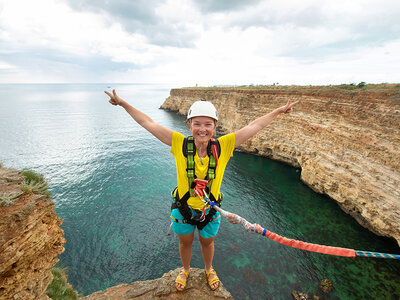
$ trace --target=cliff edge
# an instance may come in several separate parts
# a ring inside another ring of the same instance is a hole
[[[60,260],[56,257],[64,251],[63,245],[65,242],[63,230],[59,227],[62,222],[56,214],[53,203],[48,195],[37,193],[41,191],[48,191],[45,183],[27,183],[21,171],[9,169],[0,168],[0,299],[19,299],[23,300],[36,299],[50,299],[44,294],[53,277],[51,271],[54,265]]]
[[[262,87],[238,87],[190,88],[172,89],[169,96],[160,107],[185,115],[193,102],[203,98],[212,102],[217,108],[219,115],[218,131],[228,133],[240,129],[255,119],[285,104],[288,100],[301,102],[291,114],[279,116],[273,123],[240,146],[239,150],[281,161],[301,169],[301,179],[316,192],[325,194],[337,201],[341,208],[356,219],[360,224],[378,235],[394,238],[400,243],[400,84],[383,84],[360,87],[348,85],[339,86],[291,87],[278,86]]]
[[[175,287],[175,280],[179,273],[180,269],[180,268],[167,272],[160,278],[153,280],[132,282],[131,284],[123,284],[109,288],[103,291],[97,292],[83,298],[83,300],[133,299],[141,299],[145,300],[150,299],[181,299],[190,300],[194,299],[211,300],[223,300],[221,299],[234,300],[230,293],[226,290],[222,283],[220,283],[220,287],[213,291],[210,288],[207,283],[204,269],[192,268],[191,269],[185,290],[181,292],[178,292]]]

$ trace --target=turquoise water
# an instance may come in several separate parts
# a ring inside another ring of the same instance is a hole
[[[103,90],[107,89],[107,84],[68,85],[0,85],[0,159],[6,167],[33,169],[45,175],[49,182],[58,215],[64,220],[63,227],[67,241],[65,253],[60,256],[62,266],[68,266],[69,282],[84,295],[118,284],[158,278],[164,273],[180,266],[177,236],[166,236],[169,223],[170,203],[169,193],[176,183],[174,161],[168,147],[159,142],[139,126],[121,109],[110,105]],[[247,233],[240,227],[223,220],[216,242],[214,265],[224,285],[236,299],[291,299],[291,290],[317,293],[319,281],[324,278],[332,279],[335,289],[324,299],[400,299],[400,261],[359,258],[343,258],[311,253],[289,248],[257,235]],[[223,207],[284,236],[306,241],[350,248],[400,254],[400,249],[393,241],[376,236],[360,226],[327,197],[315,193],[301,182],[299,170],[261,157],[236,152],[227,167],[222,187],[225,195]],[[169,94],[171,86],[138,84],[134,85],[114,85],[121,96],[163,125],[188,135],[184,118],[158,108]],[[194,243],[192,267],[203,267],[198,239]]]

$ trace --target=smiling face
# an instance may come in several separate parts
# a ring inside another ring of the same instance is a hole
[[[197,117],[195,117],[191,118],[188,122],[189,127],[194,138],[196,142],[201,143],[208,143],[208,142],[211,138],[216,127],[216,123],[215,120],[209,117],[201,116]]]

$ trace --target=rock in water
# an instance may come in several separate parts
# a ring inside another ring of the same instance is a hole
[[[333,288],[333,284],[332,280],[331,280],[327,278],[323,279],[322,278],[320,285],[321,290],[325,293],[327,293],[331,292]]]
[[[296,300],[308,300],[309,298],[309,296],[308,295],[301,292],[300,292],[293,290],[292,293],[293,299]]]

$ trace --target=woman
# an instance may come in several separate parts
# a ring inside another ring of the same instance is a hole
[[[135,121],[151,133],[162,142],[170,146],[176,162],[178,187],[173,192],[174,199],[172,204],[171,223],[172,228],[179,238],[179,252],[183,267],[175,282],[176,288],[179,292],[184,290],[190,270],[190,263],[195,229],[198,228],[200,245],[205,265],[206,275],[209,286],[213,290],[219,287],[220,282],[215,270],[211,267],[214,254],[214,240],[219,228],[221,219],[218,213],[203,201],[207,195],[213,201],[220,203],[220,188],[224,171],[227,163],[232,155],[234,149],[272,122],[280,113],[290,113],[298,101],[293,103],[288,101],[286,105],[278,108],[271,112],[255,120],[238,131],[221,137],[217,140],[211,139],[216,128],[218,119],[217,111],[212,103],[207,101],[196,101],[188,111],[187,122],[193,138],[186,138],[181,134],[157,123],[148,116],[121,99],[113,89],[113,93],[105,92],[110,98],[109,102],[113,105],[122,106],[132,117]]]

